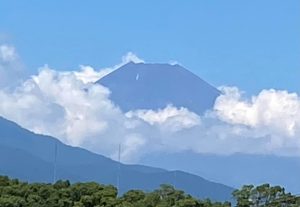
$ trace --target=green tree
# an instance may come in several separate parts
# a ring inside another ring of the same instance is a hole
[[[285,189],[279,186],[271,186],[268,184],[264,184],[259,186],[255,187],[252,185],[246,185],[242,187],[242,189],[234,191],[233,195],[237,201],[237,206],[240,207],[256,207],[260,206],[269,207],[282,207],[297,206],[299,203],[299,198],[290,194],[291,193],[285,193]]]

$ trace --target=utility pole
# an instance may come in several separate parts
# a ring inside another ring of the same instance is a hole
[[[174,188],[176,188],[177,175],[177,171],[175,169],[174,174]]]
[[[120,192],[120,180],[121,166],[121,144],[119,144],[118,153],[118,164],[117,179],[117,188],[119,194]]]
[[[57,175],[57,150],[58,152],[57,145],[57,140],[55,140],[54,153],[54,157],[53,172],[53,183],[55,183],[57,178],[56,179]]]

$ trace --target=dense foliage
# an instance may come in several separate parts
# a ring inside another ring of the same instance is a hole
[[[254,207],[258,206],[271,207],[299,207],[300,205],[300,198],[290,193],[286,193],[284,188],[283,188],[279,186],[275,186],[273,187],[268,184],[265,184],[257,187],[255,187],[252,185],[246,185],[242,187],[242,189],[234,191],[233,194],[237,201],[237,206],[240,207]]]
[[[152,192],[148,193],[138,190],[132,190],[118,197],[117,189],[113,186],[108,185],[108,186],[98,184],[94,182],[84,183],[78,183],[72,184],[68,181],[58,181],[54,184],[28,183],[2,176],[0,179],[0,207],[22,207],[26,206],[35,207],[95,207],[93,206],[102,207],[110,207],[114,206],[119,207],[167,207],[171,206],[188,207],[216,206],[221,207],[230,206],[229,204],[213,203],[208,200],[204,201],[200,201],[186,194],[182,191],[176,190],[171,186],[167,185],[162,185],[161,188]]]
[[[173,206],[178,207],[228,207],[232,205],[228,202],[223,203],[213,202],[209,200],[198,200],[187,194],[168,185],[163,185],[158,189],[152,192],[146,193],[139,190],[131,190],[120,196],[119,197],[116,187],[109,185],[105,186],[94,182],[70,184],[70,181],[58,181],[54,184],[31,183],[21,182],[16,179],[10,179],[5,176],[0,176],[0,207],[72,207],[114,207],[169,207]],[[267,184],[256,188],[253,186],[245,186],[240,190],[236,190],[233,194],[237,201],[237,206],[247,207],[248,206],[300,206],[296,197],[289,194],[285,194],[284,189],[277,187],[271,187]]]

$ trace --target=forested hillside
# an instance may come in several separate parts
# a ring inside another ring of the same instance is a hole
[[[58,181],[54,184],[36,183],[32,183],[22,182],[16,179],[10,179],[5,176],[0,176],[0,206],[3,207],[79,207],[157,207],[169,207],[173,206],[180,207],[228,207],[232,206],[230,202],[213,202],[208,199],[204,200],[199,200],[185,193],[184,191],[178,190],[169,185],[163,185],[158,189],[151,192],[144,192],[140,190],[130,190],[122,195],[118,195],[117,188],[111,185],[102,185],[95,182],[81,183],[72,184],[68,181]],[[264,206],[273,207],[291,207],[300,206],[300,200],[295,196],[284,192],[284,189],[278,186],[272,187],[267,184],[261,186],[255,187],[251,185],[245,186],[241,189],[233,192],[233,196],[238,207]]]

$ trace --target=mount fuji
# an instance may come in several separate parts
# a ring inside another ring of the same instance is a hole
[[[170,104],[177,107],[184,107],[198,114],[202,114],[207,110],[212,108],[216,99],[221,94],[218,90],[194,74],[179,65],[161,64],[154,64],[136,63],[130,62],[97,81],[100,84],[110,89],[111,93],[110,99],[121,108],[125,112],[137,109],[154,109],[163,108]]]

